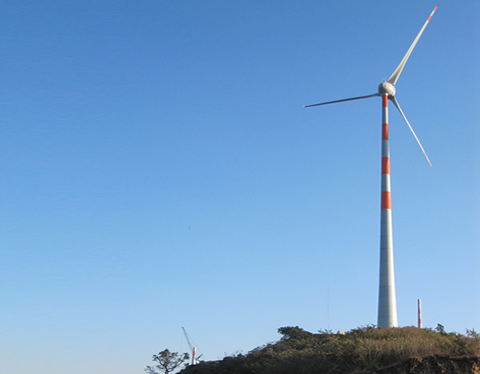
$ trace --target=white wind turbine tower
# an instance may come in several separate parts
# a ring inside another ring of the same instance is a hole
[[[378,88],[378,92],[370,95],[349,98],[304,106],[306,107],[318,106],[347,101],[362,99],[379,96],[382,97],[382,155],[381,178],[381,211],[380,266],[378,319],[377,327],[398,327],[394,271],[393,243],[392,234],[392,220],[391,199],[390,176],[390,158],[388,124],[388,100],[392,101],[406,122],[431,167],[432,165],[429,159],[413,129],[402,110],[395,96],[396,92],[395,86],[406,63],[418,41],[432,17],[438,7],[437,4],[418,34],[400,63],[388,80],[381,83]]]

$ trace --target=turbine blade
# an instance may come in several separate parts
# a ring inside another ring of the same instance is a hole
[[[394,96],[391,96],[390,98],[401,114],[406,122],[411,131],[414,136],[424,155],[430,166],[431,168],[432,166],[432,164],[429,159],[423,147],[413,129],[405,115],[402,110],[398,102]]]
[[[379,92],[374,94],[363,96],[350,98],[332,101],[319,103],[316,104],[304,105],[304,108],[310,107],[317,106],[325,105],[335,103],[349,101],[363,99],[373,97],[380,96]]]
[[[438,5],[437,4],[432,12],[423,26],[405,55],[400,63],[388,80],[388,82],[394,85],[395,85],[398,80],[401,73],[405,65],[418,41],[432,17],[438,7]]]

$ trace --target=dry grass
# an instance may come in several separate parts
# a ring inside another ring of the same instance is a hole
[[[421,360],[426,357],[442,356],[449,357],[480,356],[480,336],[474,330],[467,330],[467,334],[446,333],[441,325],[435,330],[411,327],[382,329],[371,326],[355,329],[343,335],[334,334],[327,331],[315,335],[296,327],[286,327],[278,330],[284,336],[279,341],[255,349],[245,355],[241,354],[227,357],[220,361],[209,362],[187,368],[185,372],[191,374],[309,374],[327,374],[371,372],[411,360]]]

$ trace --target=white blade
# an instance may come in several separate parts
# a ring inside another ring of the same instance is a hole
[[[437,4],[425,23],[415,39],[404,57],[396,69],[393,73],[388,80],[388,82],[394,85],[395,85],[398,80],[401,73],[405,65],[418,41],[432,17],[438,7],[438,5]]]
[[[401,114],[405,120],[407,124],[415,138],[417,142],[424,154],[424,155],[430,166],[431,168],[432,166],[432,165],[423,147],[413,129],[402,110],[400,107],[398,102],[394,96],[390,96],[390,98]]]
[[[304,105],[304,108],[310,107],[317,106],[325,105],[335,103],[349,101],[363,99],[373,97],[380,96],[379,92],[374,94],[363,96],[350,98],[332,101],[315,104],[308,105]]]

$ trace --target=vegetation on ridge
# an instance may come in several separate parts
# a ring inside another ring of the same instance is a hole
[[[477,363],[480,355],[480,334],[468,329],[466,335],[445,332],[443,326],[439,325],[435,330],[411,327],[383,329],[370,326],[355,329],[343,334],[336,334],[329,331],[322,331],[316,335],[297,327],[283,327],[278,330],[282,337],[278,342],[266,344],[247,353],[230,356],[218,361],[204,362],[194,366],[189,366],[180,373],[185,374],[292,374],[353,373],[372,372],[413,359],[420,359],[437,355],[442,356],[457,357],[474,356]]]

